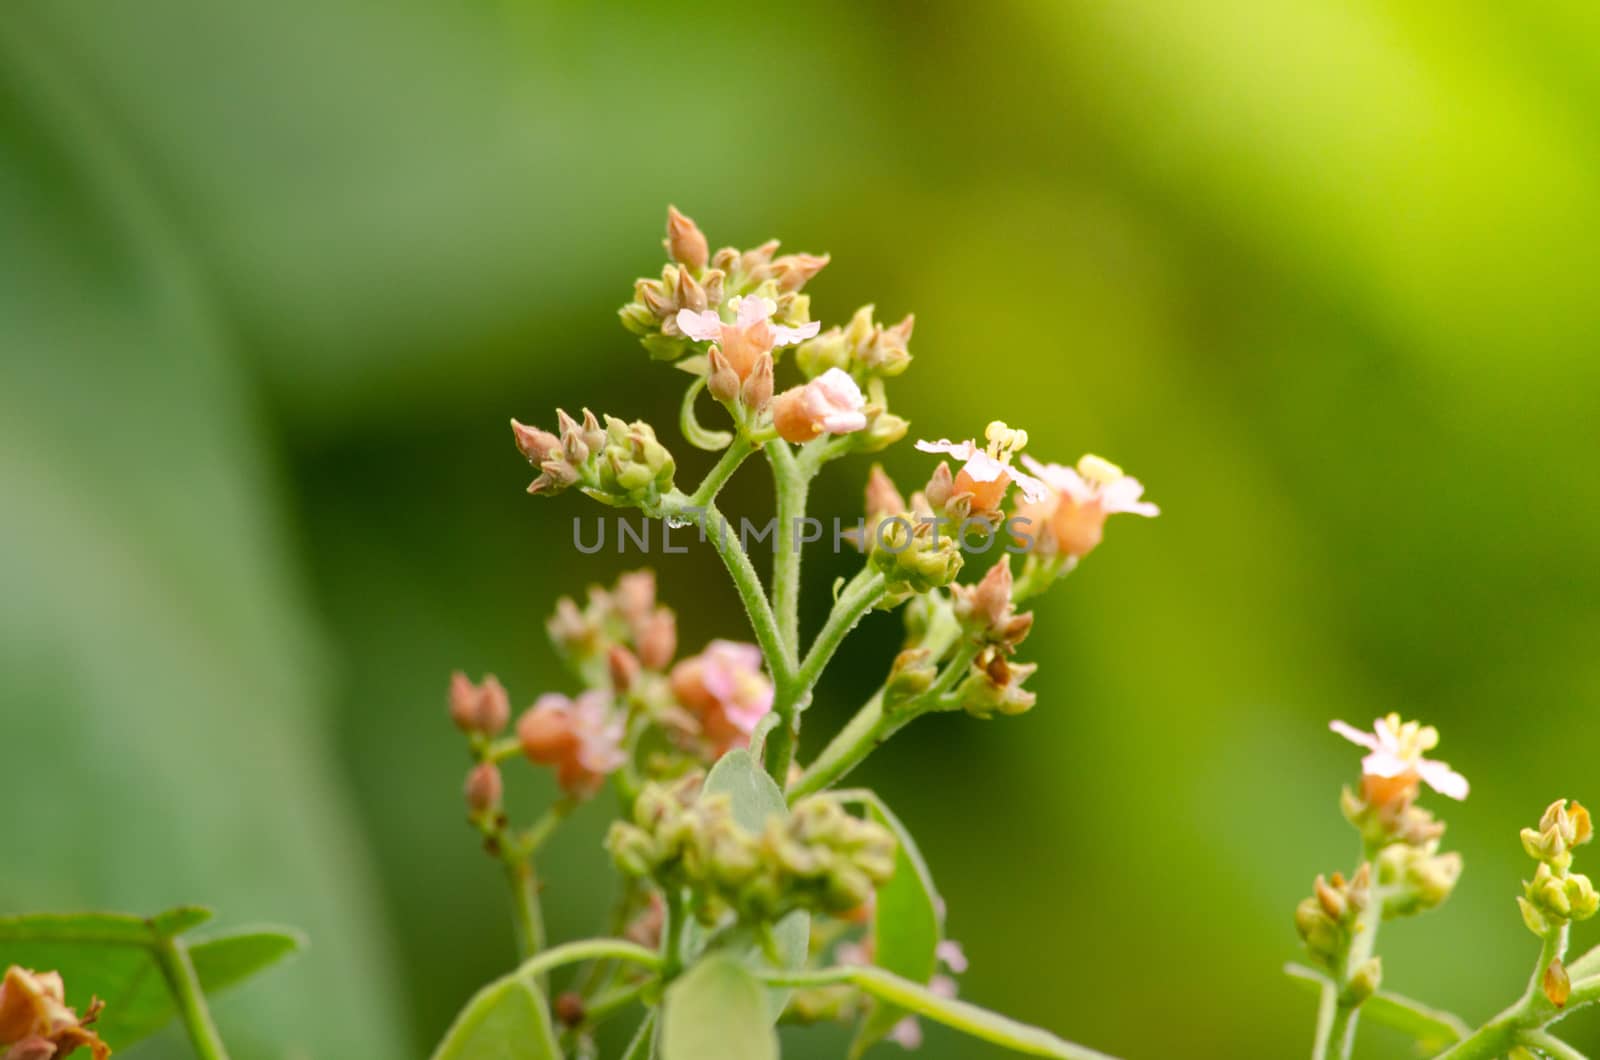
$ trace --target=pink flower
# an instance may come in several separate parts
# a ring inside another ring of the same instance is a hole
[[[772,684],[763,672],[763,659],[759,648],[751,644],[714,639],[699,655],[680,661],[673,669],[670,678],[672,690],[682,705],[695,716],[703,732],[719,752],[746,742],[756,725],[772,708],[774,693]]]
[[[945,453],[964,463],[954,478],[952,494],[971,494],[973,510],[978,511],[992,511],[998,509],[1010,484],[1015,482],[1028,501],[1042,500],[1049,493],[1044,483],[1011,467],[1011,458],[1026,442],[1026,432],[1011,430],[1001,423],[992,423],[987,433],[991,443],[985,449],[972,440],[954,442],[944,439],[933,441],[920,440],[914,444],[918,450],[930,453]]]
[[[897,1022],[888,1034],[888,1039],[908,1051],[919,1049],[923,1042],[923,1033],[919,1021],[913,1016],[907,1016]]]
[[[936,957],[952,972],[963,975],[968,969],[969,963],[959,942],[945,938],[936,945]]]
[[[804,385],[792,388],[777,396],[773,404],[773,421],[779,435],[787,441],[798,444],[809,441],[823,433],[846,434],[865,429],[868,420],[864,411],[865,399],[854,379],[846,372],[838,368],[831,368]]]
[[[622,748],[624,725],[603,693],[592,691],[580,695],[575,701],[560,693],[546,693],[518,720],[517,735],[525,755],[534,762],[556,766],[558,783],[570,796],[586,797],[595,793],[608,775],[621,767],[627,758]]]
[[[776,301],[761,296],[747,296],[736,300],[736,320],[730,324],[723,321],[716,311],[680,309],[675,320],[683,334],[697,341],[720,343],[721,353],[742,381],[749,376],[759,357],[777,347],[796,344],[817,335],[821,324],[814,321],[795,327],[772,324],[770,318],[777,309]]]
[[[1469,784],[1465,777],[1451,769],[1446,763],[1425,758],[1424,754],[1438,745],[1439,735],[1436,729],[1413,721],[1403,722],[1397,712],[1376,720],[1372,732],[1361,731],[1337,719],[1330,723],[1331,730],[1370,751],[1362,760],[1364,794],[1371,803],[1387,805],[1415,798],[1419,779],[1439,793],[1457,800],[1464,800],[1469,792]]]
[[[1119,467],[1091,454],[1080,459],[1076,468],[1041,463],[1029,456],[1023,456],[1021,461],[1048,486],[1048,495],[1038,503],[1019,507],[1017,517],[1026,519],[1037,550],[1057,552],[1080,559],[1102,541],[1104,523],[1111,514],[1130,513],[1152,518],[1160,513],[1155,504],[1141,500],[1144,487],[1138,480],[1125,475]]]

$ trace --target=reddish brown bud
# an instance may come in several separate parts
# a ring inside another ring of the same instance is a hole
[[[936,468],[925,488],[924,493],[928,503],[936,510],[944,508],[954,493],[954,480],[948,464],[941,462]]]
[[[771,263],[781,292],[793,292],[799,290],[829,263],[830,258],[827,254],[819,256],[803,253],[784,255]]]
[[[523,713],[517,724],[517,738],[524,753],[531,761],[548,764],[561,760],[577,742],[567,712],[554,707],[537,706]]]
[[[679,269],[676,287],[676,295],[679,306],[697,312],[707,308],[707,295],[705,289],[693,278],[688,269]]]
[[[500,807],[503,795],[503,781],[499,770],[495,764],[484,761],[469,772],[464,791],[469,812],[475,816],[480,816],[494,812]]]
[[[674,260],[695,270],[704,268],[708,259],[709,248],[707,239],[695,222],[677,210],[676,206],[669,206],[667,229],[666,248]]]
[[[773,359],[770,353],[763,353],[758,356],[750,373],[741,388],[741,399],[746,408],[754,412],[761,412],[772,402],[774,386],[774,368]]]
[[[712,345],[708,352],[709,364],[707,388],[718,401],[729,402],[735,399],[740,391],[741,381],[737,372],[717,345]]]
[[[517,448],[531,464],[537,466],[550,458],[551,454],[562,452],[561,439],[556,435],[538,428],[526,425],[512,418],[511,423]]]
[[[974,594],[975,609],[992,628],[997,628],[1004,624],[1010,616],[1013,581],[1010,568],[1010,555],[1004,555],[1001,560],[992,566],[979,583]]]
[[[487,675],[481,685],[474,685],[462,672],[452,673],[450,691],[450,710],[452,721],[464,732],[474,732],[492,736],[497,734],[509,723],[510,711],[509,700],[503,685],[492,675]]]
[[[656,594],[656,579],[653,571],[646,569],[621,574],[611,598],[618,614],[629,624],[636,627],[650,616],[655,604]]]
[[[621,645],[613,645],[609,650],[607,659],[609,676],[614,690],[618,693],[625,693],[632,687],[640,672],[640,662],[634,654]]]
[[[579,993],[572,991],[565,991],[557,996],[555,1006],[555,1014],[560,1022],[566,1027],[575,1027],[582,1023],[586,1016],[586,1010],[583,998]]]
[[[674,612],[667,607],[658,607],[641,626],[636,635],[636,643],[639,661],[645,669],[656,672],[664,671],[671,663],[676,651],[676,625]]]
[[[1542,984],[1544,995],[1558,1008],[1564,1008],[1571,994],[1571,985],[1570,976],[1559,957],[1552,960],[1544,974]]]
[[[905,502],[892,480],[879,464],[874,464],[870,470],[866,490],[866,512],[869,517],[903,514],[906,510]]]

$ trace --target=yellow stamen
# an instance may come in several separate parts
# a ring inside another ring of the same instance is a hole
[[[1087,454],[1078,461],[1077,469],[1080,476],[1092,484],[1103,486],[1113,483],[1125,476],[1122,469],[1116,465],[1102,458],[1092,454]]]

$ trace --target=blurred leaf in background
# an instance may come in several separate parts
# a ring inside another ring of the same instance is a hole
[[[472,993],[513,960],[498,881],[461,822],[461,771],[442,711],[448,670],[497,671],[522,702],[561,682],[540,621],[551,600],[637,560],[570,549],[577,499],[532,503],[504,422],[583,404],[671,425],[672,388],[614,320],[633,277],[651,268],[669,200],[729,244],[777,236],[835,261],[812,285],[814,315],[832,324],[866,301],[919,319],[901,404],[922,436],[967,436],[997,416],[1028,428],[1043,459],[1101,451],[1144,479],[1164,518],[1124,527],[1048,600],[1025,653],[1042,662],[1035,712],[998,723],[928,718],[862,770],[918,837],[973,962],[964,994],[1128,1056],[1295,1055],[1310,1037],[1311,1005],[1279,973],[1296,948],[1290,913],[1316,872],[1351,867],[1355,846],[1334,802],[1356,761],[1324,724],[1400,709],[1437,724],[1474,797],[1448,815],[1468,872],[1449,907],[1384,938],[1386,986],[1481,1019],[1519,990],[1533,956],[1512,904],[1523,865],[1515,833],[1557,795],[1588,798],[1600,687],[1600,482],[1591,470],[1599,411],[1600,21],[1591,5],[1261,3],[812,4],[801,18],[765,19],[735,5],[501,4],[14,0],[0,16],[0,777],[21,816],[0,888],[0,910],[205,903],[308,930],[306,955],[217,1011],[242,1056],[422,1055]],[[546,905],[557,939],[592,931],[606,909],[598,802],[551,845]],[[743,630],[714,560],[651,556],[689,647]],[[813,753],[883,673],[896,621],[875,615],[819,692],[805,751]],[[816,509],[854,516],[865,468],[839,467],[813,491]],[[849,556],[810,560],[811,623]],[[786,1038],[787,1055],[837,1056],[844,1038],[812,1031]],[[998,1055],[930,1028],[927,1057]],[[760,471],[735,484],[728,506],[766,513]],[[909,486],[932,465],[898,449],[886,463]],[[1374,1029],[1363,1055],[1403,1057],[1405,1041]],[[1571,1021],[1575,1045],[1600,1049],[1595,1024]]]

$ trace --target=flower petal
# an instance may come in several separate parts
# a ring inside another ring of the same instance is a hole
[[[679,329],[687,336],[697,341],[714,341],[720,339],[722,323],[716,311],[706,310],[696,313],[688,309],[679,309],[676,320]]]
[[[1010,474],[1028,502],[1038,502],[1047,498],[1052,493],[1046,483],[1030,475],[1011,469]]]
[[[736,311],[736,326],[742,330],[748,329],[756,324],[769,320],[777,308],[776,302],[771,299],[754,295],[741,298]]]
[[[920,451],[928,453],[945,453],[963,461],[970,460],[978,450],[972,441],[952,442],[946,439],[941,439],[933,442],[920,440],[915,443],[915,448]]]
[[[1152,503],[1140,500],[1143,492],[1143,486],[1138,480],[1131,477],[1124,477],[1106,485],[1101,492],[1103,506],[1107,512],[1121,512],[1150,517],[1159,515],[1159,507]]]
[[[820,330],[820,322],[812,321],[798,326],[768,325],[774,337],[774,346],[780,346],[793,345],[816,336]]]
[[[1330,721],[1330,729],[1350,741],[1373,751],[1379,750],[1381,746],[1377,737],[1374,733],[1357,729],[1340,720]]]
[[[1454,771],[1445,763],[1433,760],[1423,759],[1417,764],[1417,771],[1422,780],[1439,793],[1458,801],[1466,799],[1471,787],[1465,777]]]

